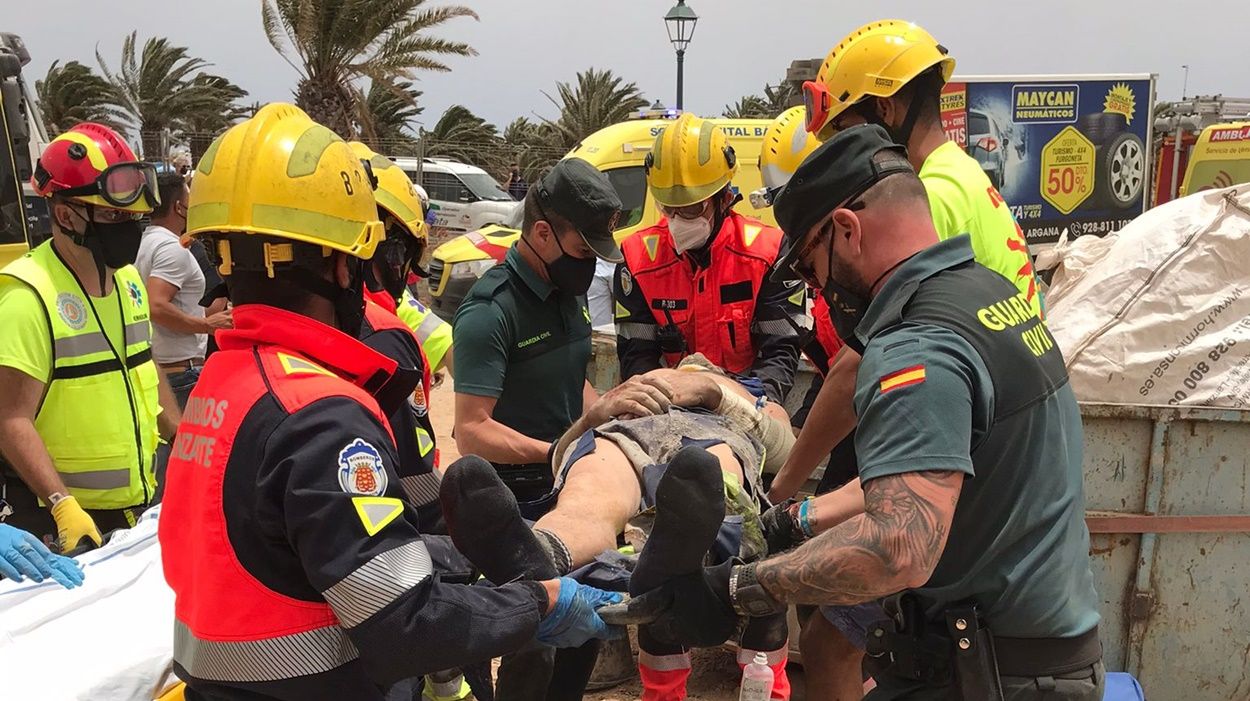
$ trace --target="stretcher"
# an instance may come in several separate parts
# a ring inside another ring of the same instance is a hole
[[[103,547],[77,557],[84,567],[86,577],[82,586],[68,591],[50,580],[43,582],[0,580],[0,678],[5,699],[31,699],[137,701],[181,698],[181,685],[172,673],[174,595],[164,580],[157,534],[159,505],[144,514],[133,529],[116,532]]]

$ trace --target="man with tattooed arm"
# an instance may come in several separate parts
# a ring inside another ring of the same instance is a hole
[[[730,562],[672,578],[627,606],[637,617],[648,616],[655,635],[691,646],[719,645],[743,619],[773,614],[790,604],[851,605],[882,600],[887,617],[869,629],[867,666],[878,683],[869,699],[1101,699],[1105,680],[1098,634],[1099,613],[1088,560],[1089,537],[1083,518],[1081,417],[1060,354],[1045,326],[1009,282],[975,262],[967,235],[938,242],[923,187],[901,148],[877,125],[847,128],[809,156],[776,200],[776,216],[787,236],[776,274],[795,274],[860,314],[853,338],[846,339],[863,356],[854,394],[862,502],[836,494],[772,512],[771,552],[798,544],[792,551],[752,564]]]

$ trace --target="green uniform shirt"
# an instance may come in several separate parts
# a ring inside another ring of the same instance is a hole
[[[963,151],[957,143],[949,141],[933,151],[923,163],[919,175],[926,189],[934,223],[940,239],[945,240],[961,234],[970,234],[976,261],[1007,278],[1027,297],[1034,312],[1040,314],[1042,307],[1041,293],[1034,275],[1025,240],[1009,208],[994,188],[976,160]]]
[[[856,332],[867,345],[858,371],[854,401],[859,421],[855,442],[862,482],[900,473],[933,470],[965,472],[966,476],[949,542],[930,581],[916,590],[933,612],[969,598],[980,604],[996,635],[1012,637],[1069,637],[1087,632],[1100,620],[1088,557],[1088,534],[1085,528],[1081,458],[1083,443],[1080,415],[1070,387],[1065,383],[1046,399],[1023,410],[1032,412],[1036,435],[1007,436],[1010,458],[994,465],[980,464],[974,455],[994,426],[996,391],[986,362],[965,337],[945,326],[896,319],[919,281],[973,259],[968,237],[956,237],[922,251],[899,267],[873,300]],[[993,533],[979,530],[986,523],[1004,524]],[[1009,492],[1021,495],[1019,499],[1005,497]]]
[[[508,251],[504,262],[487,271],[472,288],[455,315],[453,327],[455,354],[454,375],[456,393],[499,398],[492,415],[495,420],[534,439],[548,441],[557,440],[582,413],[585,372],[591,356],[591,321],[585,297],[563,294],[533,271],[514,248]]]

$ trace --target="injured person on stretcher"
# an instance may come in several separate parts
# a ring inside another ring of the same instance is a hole
[[[555,488],[541,500],[550,510],[528,529],[520,518],[510,493],[484,461],[460,461],[446,474],[441,495],[449,531],[458,548],[496,584],[532,566],[522,560],[542,560],[542,570],[552,565],[560,576],[572,572],[605,588],[626,588],[634,595],[647,592],[669,579],[736,556],[750,562],[768,554],[759,515],[767,505],[760,479],[764,463],[783,462],[794,440],[784,409],[766,400],[752,381],[731,379],[698,355],[686,359],[678,369],[660,369],[629,380],[660,390],[651,395],[668,401],[646,402],[653,414],[619,416],[598,425],[578,421],[554,447]],[[689,651],[658,638],[647,625],[639,627],[639,665],[646,699],[682,699],[690,669]],[[776,676],[772,698],[789,698],[786,674],[787,626],[784,614],[751,620],[740,636],[739,665],[750,662],[758,651],[766,654]],[[617,552],[618,538],[632,524],[648,536],[637,562]]]

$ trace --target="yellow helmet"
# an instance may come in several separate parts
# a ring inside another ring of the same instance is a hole
[[[867,97],[890,97],[910,81],[932,67],[940,66],[943,81],[949,81],[955,67],[955,61],[941,45],[924,29],[913,23],[901,20],[883,20],[867,24],[847,35],[829,52],[818,73],[817,80],[803,84],[806,113],[806,127],[809,132],[819,134],[845,109]]]
[[[784,186],[805,158],[822,144],[821,140],[810,134],[804,128],[805,109],[801,106],[796,106],[785,111],[772,122],[765,133],[759,163],[763,184],[769,190],[775,190]]]
[[[289,104],[273,103],[261,108],[253,117],[236,125],[213,142],[200,161],[191,188],[188,210],[187,236],[237,233],[266,235],[325,247],[361,258],[370,258],[384,233],[375,202],[372,185],[359,158],[337,134],[310,119],[302,110]],[[231,261],[223,259],[223,272],[227,271]]]
[[[368,146],[360,142],[351,142],[350,145],[357,158],[368,163],[377,182],[374,194],[378,207],[382,208],[400,222],[410,235],[423,241],[427,236],[426,226],[422,204],[412,182],[404,171],[390,159],[375,152]]]
[[[725,133],[710,121],[688,114],[684,114],[657,134],[652,150],[646,157],[647,182],[651,193],[659,204],[671,207],[682,207],[706,200],[728,184],[737,170],[736,157]]]

